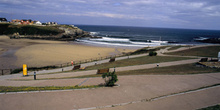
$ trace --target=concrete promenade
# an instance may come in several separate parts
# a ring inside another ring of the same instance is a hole
[[[85,90],[54,91],[40,92],[20,93],[16,93],[0,94],[0,105],[1,109],[8,110],[30,110],[28,109],[37,110],[65,110],[82,109],[84,108],[99,107],[133,102],[134,101],[140,101],[144,99],[149,99],[157,97],[194,89],[220,83],[220,73],[213,73],[211,74],[185,75],[147,75],[125,76],[119,76],[119,82],[116,83],[121,86],[110,88],[101,88]],[[142,102],[120,106],[112,108],[102,108],[105,109],[114,109],[125,110],[129,109],[131,110],[136,108],[139,110],[143,110],[149,107],[155,110],[160,110],[162,107],[164,110],[177,109],[195,109],[216,104],[220,103],[220,87],[216,85],[216,87],[209,89],[199,91],[185,94],[178,95],[157,100],[149,102]],[[88,78],[84,78],[80,79],[71,79],[53,80],[28,81],[30,86],[42,86],[46,85],[50,83],[56,85],[73,85],[77,84],[82,81],[86,80]],[[82,85],[90,85],[104,83],[103,79],[99,78],[90,78]],[[17,81],[18,84],[21,81]]]

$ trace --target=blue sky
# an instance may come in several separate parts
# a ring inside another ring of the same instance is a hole
[[[5,17],[9,20],[14,19],[27,19],[38,20],[42,22],[54,21],[63,24],[77,24],[100,25],[108,25],[131,26],[154,27],[182,28],[199,29],[215,29],[220,30],[220,0],[0,0],[0,17]]]

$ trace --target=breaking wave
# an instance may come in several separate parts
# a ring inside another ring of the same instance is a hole
[[[147,42],[131,41],[130,39],[118,38],[102,37],[100,38],[89,38],[77,39],[78,42],[88,43],[90,44],[105,45],[112,46],[110,45],[115,46],[119,46],[134,47],[142,47],[157,46],[162,45],[168,42],[166,41],[150,41],[150,40]]]

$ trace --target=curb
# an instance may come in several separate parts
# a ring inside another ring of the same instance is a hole
[[[18,94],[31,93],[39,93],[52,92],[66,92],[71,91],[84,90],[88,90],[97,89],[95,88],[83,88],[81,89],[73,89],[59,90],[49,90],[35,91],[28,91],[14,92],[6,92],[0,93],[0,95],[9,94]],[[98,88],[102,88],[104,87],[100,87]]]

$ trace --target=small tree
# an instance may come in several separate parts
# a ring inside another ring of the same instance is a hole
[[[157,52],[151,51],[149,52],[149,56],[156,56],[157,54]]]
[[[115,85],[115,84],[118,80],[117,75],[116,76],[115,72],[107,72],[109,73],[104,73],[102,74],[102,78],[105,79],[105,85],[109,87],[111,87]]]

